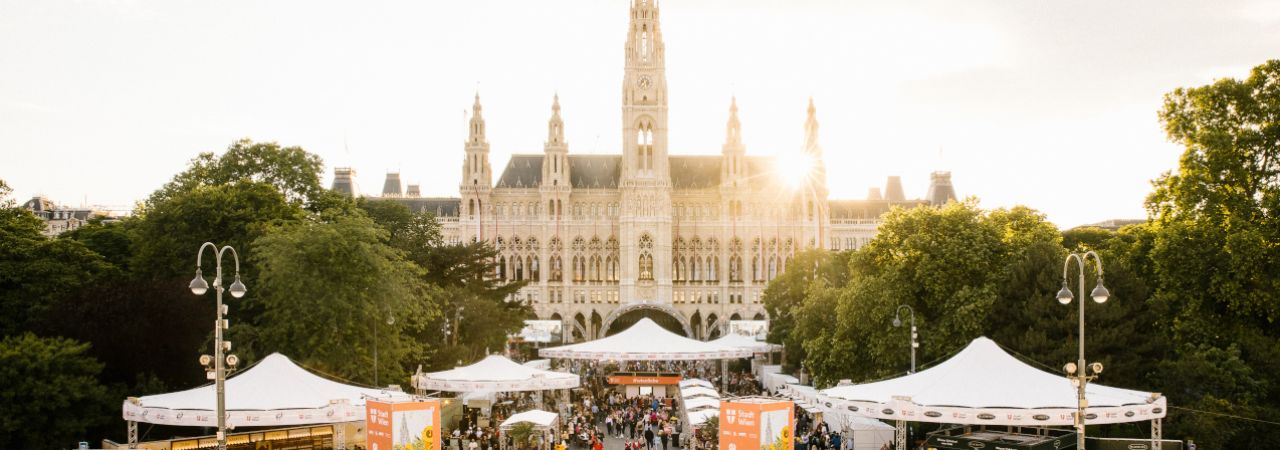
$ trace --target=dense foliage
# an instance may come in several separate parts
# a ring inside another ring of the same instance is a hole
[[[196,252],[204,241],[233,246],[239,253],[239,273],[250,292],[241,300],[224,295],[231,325],[226,336],[245,365],[278,351],[308,368],[357,384],[404,384],[417,365],[434,368],[475,360],[487,350],[498,351],[531,313],[526,305],[505,301],[519,285],[502,283],[484,276],[492,271],[493,250],[484,244],[446,245],[434,218],[394,202],[354,200],[321,188],[321,159],[299,148],[240,140],[220,154],[203,153],[123,220],[94,222],[53,239],[43,236],[44,223],[9,198],[11,190],[0,180],[0,305],[10,312],[0,326],[0,337],[12,338],[27,359],[38,363],[43,358],[72,358],[79,368],[80,404],[48,400],[38,412],[58,429],[20,417],[36,410],[0,408],[0,424],[22,424],[47,432],[43,445],[72,446],[76,440],[123,439],[118,409],[123,398],[197,386],[206,381],[196,358],[212,346],[213,291],[194,297],[186,286],[195,272]],[[17,391],[31,385],[3,383],[0,389],[6,400],[26,395],[65,395],[67,388],[34,393]],[[472,325],[453,332],[444,327],[444,310]],[[203,274],[211,283],[215,272],[213,252],[204,253]],[[229,253],[223,263],[224,283],[231,283],[237,268]],[[30,372],[53,366],[11,368]]]
[[[909,327],[891,325],[900,305],[910,306],[920,332],[919,366],[927,367],[982,334],[1049,371],[1076,355],[1077,309],[1054,302],[1066,253],[1093,250],[1102,255],[1111,302],[1086,305],[1089,358],[1106,364],[1102,384],[1164,392],[1172,405],[1165,436],[1193,438],[1205,448],[1267,448],[1280,439],[1280,425],[1258,420],[1280,416],[1280,64],[1270,60],[1244,78],[1170,92],[1159,115],[1170,139],[1186,147],[1177,169],[1159,177],[1147,202],[1149,221],[1114,231],[1088,227],[1060,232],[1037,211],[1024,207],[984,211],[975,200],[889,212],[872,243],[854,252],[803,252],[766,289],[764,301],[773,323],[770,339],[787,345],[786,365],[806,370],[820,387],[845,379],[867,381],[903,373],[909,368]],[[434,370],[473,360],[500,348],[530,313],[527,305],[507,301],[521,285],[492,279],[494,250],[483,243],[445,244],[435,219],[398,203],[347,198],[322,188],[320,158],[299,148],[241,140],[221,154],[203,153],[123,220],[95,222],[54,239],[43,236],[43,222],[8,198],[12,190],[0,179],[0,307],[7,312],[0,331],[0,448],[69,447],[78,439],[123,438],[118,416],[122,398],[203,384],[205,375],[194,360],[212,344],[213,294],[197,297],[187,290],[199,245],[207,240],[236,247],[247,295],[229,303],[233,347],[248,362],[281,351],[303,365],[358,383],[401,383],[418,364]],[[1098,427],[1102,435],[1143,435],[1145,426]],[[215,274],[211,254],[205,254],[204,276]],[[223,266],[229,283],[236,267],[228,260]]]
[[[1195,439],[1203,448],[1267,448],[1280,438],[1280,426],[1262,420],[1280,417],[1280,206],[1280,60],[1258,66],[1246,80],[1225,79],[1208,86],[1177,90],[1167,95],[1160,116],[1170,139],[1186,147],[1177,170],[1160,176],[1147,202],[1149,221],[1117,230],[1082,228],[1059,232],[1036,211],[1023,207],[986,211],[971,200],[936,208],[895,209],[885,216],[878,235],[869,245],[842,258],[804,254],[767,288],[764,300],[773,320],[771,339],[789,345],[788,365],[802,364],[820,386],[846,379],[862,382],[905,373],[909,366],[909,330],[892,326],[898,305],[911,306],[920,331],[922,365],[950,356],[971,339],[984,335],[1047,370],[1074,359],[1077,351],[1077,303],[1065,308],[1054,301],[1066,252],[1095,251],[1101,255],[1112,301],[1086,304],[1088,358],[1107,367],[1099,381],[1112,386],[1161,391],[1172,407],[1165,428],[1166,436]],[[1149,431],[1141,425],[1103,426],[1093,433],[1139,436]],[[1075,264],[1069,272],[1070,288],[1078,291]],[[1089,267],[1087,290],[1098,275]]]

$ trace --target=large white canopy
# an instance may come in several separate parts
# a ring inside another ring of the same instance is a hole
[[[342,384],[320,377],[300,367],[281,354],[273,353],[254,365],[228,379],[225,384],[227,423],[233,426],[282,426],[356,421],[365,419],[365,398],[411,400],[410,394]],[[181,426],[216,426],[216,392],[213,383],[188,390],[127,399],[123,404],[123,418],[128,421]]]
[[[651,361],[725,359],[748,358],[754,356],[751,350],[732,347],[687,338],[668,331],[648,318],[643,318],[632,326],[615,335],[591,341],[538,350],[540,357],[592,360],[616,360],[621,361],[642,360]]]
[[[697,398],[684,399],[684,406],[688,411],[692,411],[711,408],[718,409],[721,403],[720,398],[712,398],[701,397]]]
[[[679,381],[679,387],[683,389],[684,388],[694,386],[703,386],[709,388],[715,388],[709,381],[703,379],[697,378],[686,378]]]
[[[515,414],[511,416],[500,424],[500,429],[509,429],[520,423],[528,422],[539,428],[550,428],[557,421],[558,417],[557,413],[534,409]]]
[[[753,353],[767,353],[781,350],[782,346],[756,340],[754,337],[736,333],[730,333],[722,337],[708,342],[720,345],[751,350]]]
[[[680,395],[685,398],[689,398],[701,396],[706,397],[719,398],[720,396],[717,390],[705,386],[697,385],[680,388]]]
[[[543,370],[519,364],[499,355],[489,355],[479,362],[466,366],[444,371],[428,373],[414,377],[414,382],[419,389],[440,391],[459,392],[481,391],[508,392],[550,390],[577,388],[580,384],[580,378],[576,374]]]
[[[1072,425],[1077,403],[1076,390],[1065,376],[1042,371],[1023,363],[1001,349],[994,341],[984,337],[976,339],[955,356],[933,367],[907,376],[868,384],[840,386],[824,390],[819,400],[828,407],[841,408],[875,418],[945,423],[1009,425]],[[1166,415],[1166,398],[1158,394],[1109,387],[1090,383],[1086,391],[1089,406],[1086,411],[1086,421],[1091,424],[1123,423],[1161,418]]]
[[[706,422],[710,417],[718,417],[720,412],[718,408],[708,409],[697,411],[692,411],[688,413],[689,422],[691,426],[699,426]]]

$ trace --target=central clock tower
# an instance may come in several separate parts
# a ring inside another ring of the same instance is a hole
[[[622,110],[623,152],[620,185],[622,206],[619,221],[620,257],[623,269],[619,282],[620,297],[624,303],[670,303],[672,298],[671,261],[672,226],[671,183],[667,149],[668,123],[667,85],[665,74],[665,49],[659,23],[659,10],[656,0],[632,0],[629,25],[625,47],[625,70],[622,85]]]
[[[655,0],[633,0],[628,35],[625,47],[625,72],[622,89],[624,169],[623,178],[634,180],[651,180],[660,183],[670,182],[667,160],[667,90],[665,74],[665,50],[659,25],[659,11]]]

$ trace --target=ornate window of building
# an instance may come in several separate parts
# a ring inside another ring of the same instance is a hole
[[[609,281],[617,282],[619,278],[619,272],[618,268],[619,262],[619,248],[617,238],[611,236],[606,243],[606,251],[608,252],[607,267]]]
[[[507,259],[504,257],[499,257],[498,262],[498,278],[503,281],[507,281]]]
[[[586,247],[585,240],[580,236],[574,239],[571,245],[571,249],[573,253],[573,282],[580,283],[585,281],[586,267],[585,257],[583,253]]]
[[[639,240],[639,256],[638,264],[639,268],[638,279],[645,281],[652,281],[654,278],[653,268],[654,270],[654,262],[652,254],[653,244],[652,238],[647,234],[643,234]]]

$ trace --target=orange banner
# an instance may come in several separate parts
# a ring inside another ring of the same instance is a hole
[[[793,437],[794,421],[794,404],[790,401],[759,397],[751,397],[722,401],[720,408],[720,430],[719,449],[724,450],[792,450],[794,443]]]
[[[683,378],[679,376],[643,376],[621,375],[608,376],[608,383],[616,385],[677,385]]]
[[[366,445],[369,450],[392,450],[407,449],[440,450],[440,428],[441,420],[439,400],[431,400],[390,403],[372,400],[366,401]]]

